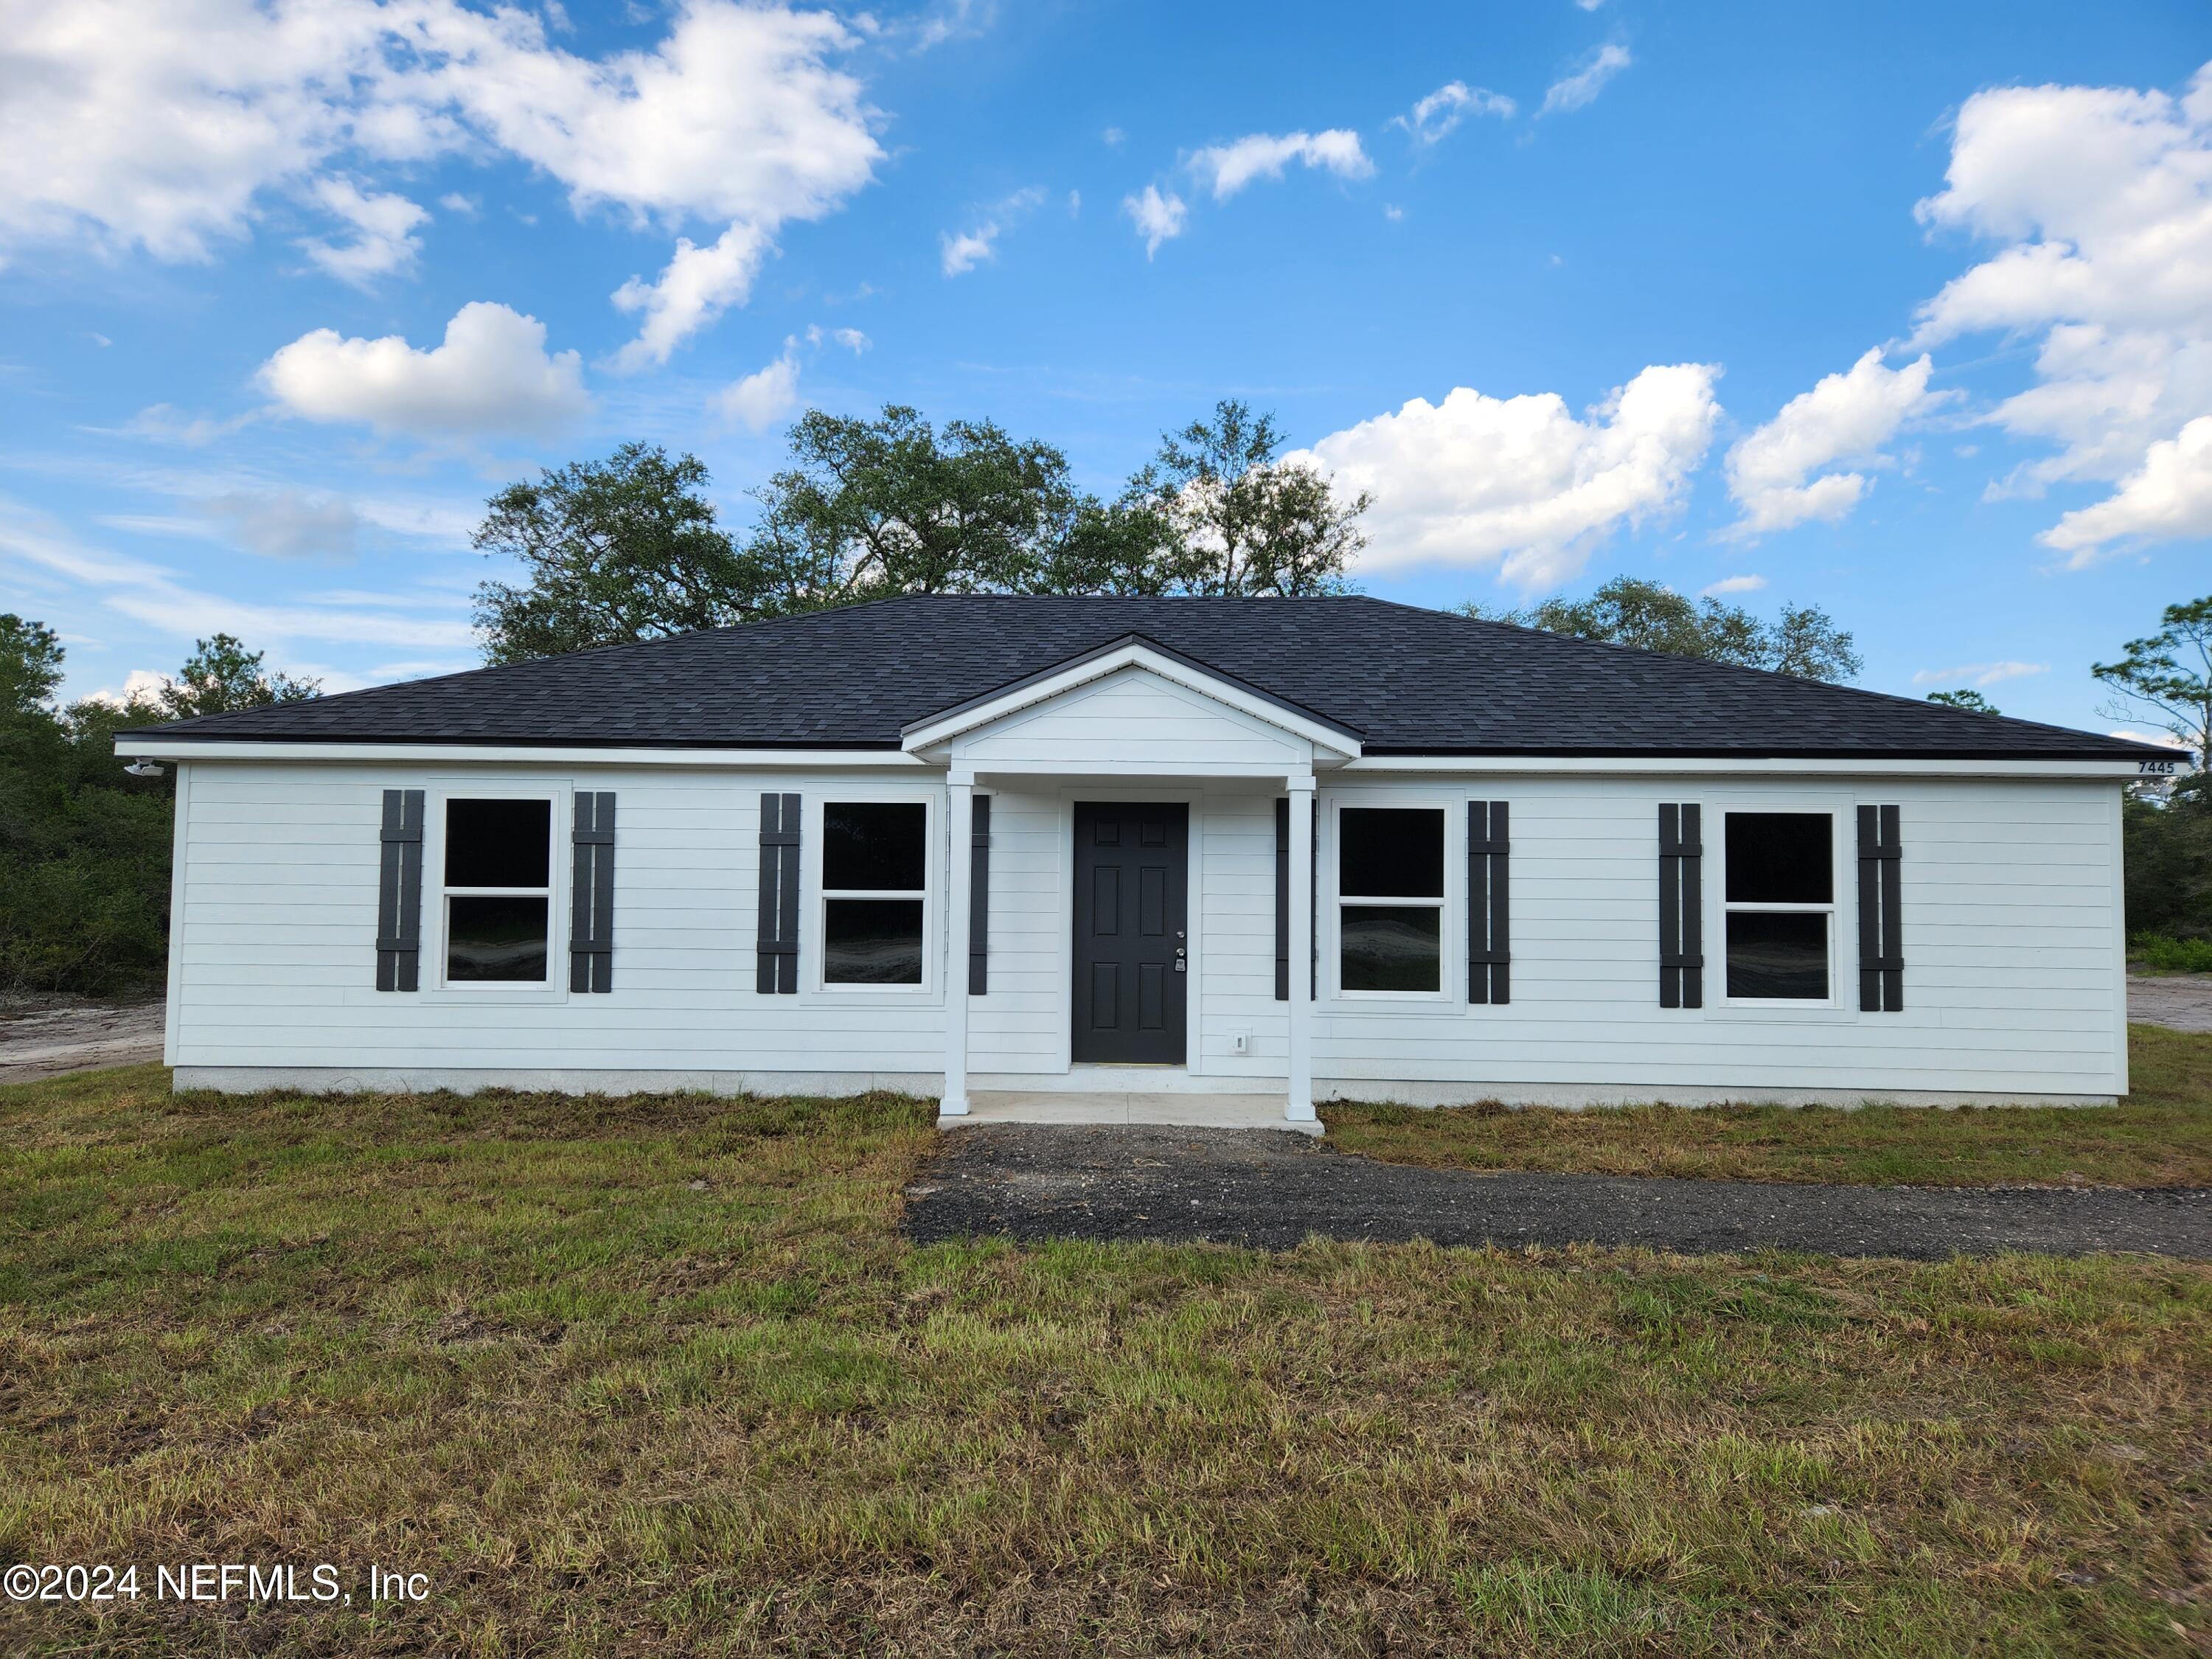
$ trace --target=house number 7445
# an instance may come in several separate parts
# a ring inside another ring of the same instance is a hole
[[[2178,771],[2178,762],[2172,760],[2156,760],[2144,759],[2138,762],[2139,775],[2172,775]]]

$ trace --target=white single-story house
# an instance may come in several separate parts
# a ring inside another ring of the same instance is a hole
[[[1311,1122],[1316,1101],[2106,1103],[2127,1091],[2120,806],[2124,784],[2173,767],[2172,750],[1771,673],[1668,657],[1361,598],[1249,599],[919,596],[126,732],[118,752],[178,767],[167,1054],[179,1086],[920,1092],[957,1117],[980,1092],[1124,1090],[1279,1098],[1291,1122]]]

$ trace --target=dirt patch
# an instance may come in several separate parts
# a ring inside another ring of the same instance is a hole
[[[1279,1132],[993,1125],[954,1133],[907,1192],[906,1231],[919,1242],[982,1236],[1215,1242],[1284,1250],[1315,1233],[1340,1239],[1475,1245],[1636,1245],[1697,1253],[1775,1248],[1844,1255],[1927,1259],[2016,1250],[2065,1255],[2127,1250],[2212,1259],[2212,1191],[2190,1188],[1973,1189],[1850,1186],[1442,1170],[1379,1164]]]
[[[0,1084],[32,1081],[81,1071],[157,1061],[162,1057],[166,1004],[161,999],[119,1002],[77,998],[58,998],[0,1006]]]
[[[2128,981],[2128,1014],[2130,1021],[2159,1025],[2187,1032],[2212,1033],[2212,975],[2130,975]]]

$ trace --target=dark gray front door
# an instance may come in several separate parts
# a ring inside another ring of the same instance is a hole
[[[1188,805],[1181,803],[1078,803],[1074,810],[1074,942],[1072,1055],[1077,1062],[1183,1064],[1186,1060]]]

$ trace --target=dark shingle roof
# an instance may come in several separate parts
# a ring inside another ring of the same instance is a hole
[[[1287,600],[921,596],[376,688],[154,727],[163,738],[565,745],[896,748],[902,727],[1134,632],[1360,734],[1370,754],[1437,753],[2060,758],[2171,755],[2118,739],[1751,670],[1660,655],[1360,597]]]

